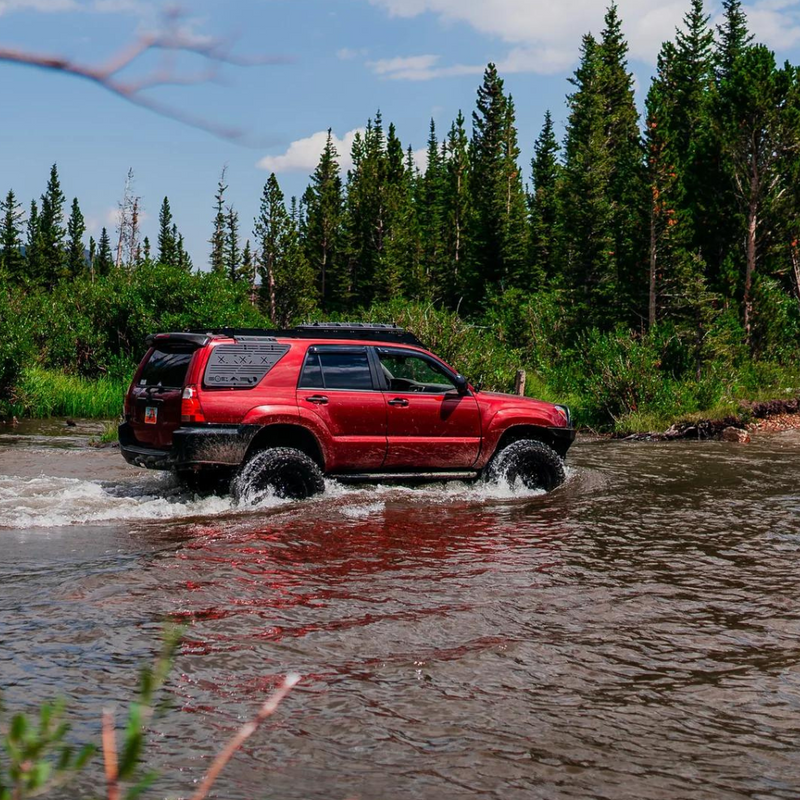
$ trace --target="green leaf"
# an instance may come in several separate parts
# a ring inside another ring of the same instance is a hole
[[[154,783],[158,776],[157,771],[150,771],[135,785],[127,790],[125,796],[125,800],[135,800],[143,794]]]
[[[97,746],[93,744],[85,744],[80,750],[75,760],[74,767],[77,770],[81,770],[95,754],[97,751]]]

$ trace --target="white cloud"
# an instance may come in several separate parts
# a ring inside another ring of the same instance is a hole
[[[148,16],[155,19],[160,15],[150,0],[0,0],[0,16],[6,13],[29,11],[44,13],[56,13],[71,12],[113,14],[129,14],[139,16]]]
[[[748,21],[751,29],[755,36],[757,41],[763,42],[778,50],[785,50],[796,46],[800,41],[800,3],[789,0],[764,0],[747,9]]]
[[[423,81],[439,77],[450,77],[473,74],[480,74],[483,70],[483,66],[462,65],[438,66],[441,56],[428,54],[424,55],[393,58],[367,62],[367,66],[371,68],[375,74],[393,80]]]
[[[364,57],[369,53],[367,48],[354,49],[346,47],[343,47],[336,52],[337,59],[345,61],[352,60],[360,57]]]
[[[598,35],[602,29],[606,4],[597,0],[368,0],[371,4],[385,9],[392,16],[410,18],[425,14],[434,15],[445,25],[465,24],[477,31],[509,45],[510,51],[496,60],[503,72],[527,72],[552,73],[563,72],[576,62],[581,36],[588,31]],[[676,27],[680,26],[689,6],[688,0],[617,0],[632,59],[653,64],[663,41],[673,38]],[[800,43],[800,0],[756,0],[745,6],[753,31],[759,40],[774,48],[785,49]],[[439,56],[416,56],[408,59],[409,64],[379,73],[395,79],[422,80],[450,75],[468,74],[472,67],[463,65],[441,66]],[[404,59],[387,59],[369,64],[377,72],[376,66],[398,64]],[[707,4],[710,11],[717,11],[720,3],[712,2]]]
[[[7,13],[18,11],[35,11],[45,13],[53,13],[76,10],[80,8],[79,4],[74,0],[0,0],[0,15]]]
[[[148,16],[155,19],[159,16],[156,9],[149,0],[0,0],[0,16],[7,13],[29,11],[43,13],[59,13],[70,12],[112,14],[128,14],[138,16]]]
[[[327,131],[319,131],[305,138],[292,142],[283,154],[272,156],[265,156],[256,163],[259,168],[275,173],[298,172],[305,172],[309,173],[314,170],[325,147],[328,135]],[[354,139],[357,133],[363,133],[365,128],[357,128],[347,132],[341,139],[333,135],[333,142],[339,154],[339,162],[343,170],[349,169],[352,165],[350,154]]]
[[[424,173],[427,168],[427,148],[421,148],[413,151],[413,161],[418,170]]]

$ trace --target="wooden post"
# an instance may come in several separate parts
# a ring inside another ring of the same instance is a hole
[[[525,396],[526,376],[526,370],[518,370],[516,374],[515,385],[515,394],[521,396]]]

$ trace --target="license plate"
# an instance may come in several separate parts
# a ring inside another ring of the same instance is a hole
[[[145,424],[157,424],[157,419],[158,407],[146,407],[145,412],[144,420]]]

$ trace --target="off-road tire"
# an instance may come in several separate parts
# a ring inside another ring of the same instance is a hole
[[[277,497],[291,499],[304,499],[324,491],[324,481],[322,472],[319,467],[308,455],[294,448],[279,447],[266,449],[255,453],[243,466],[231,481],[231,495],[236,502],[242,502],[271,490]]]
[[[489,481],[495,483],[505,479],[511,487],[519,479],[527,489],[541,489],[549,492],[561,485],[566,478],[563,460],[552,448],[540,441],[523,439],[511,443],[493,456],[483,475]]]

